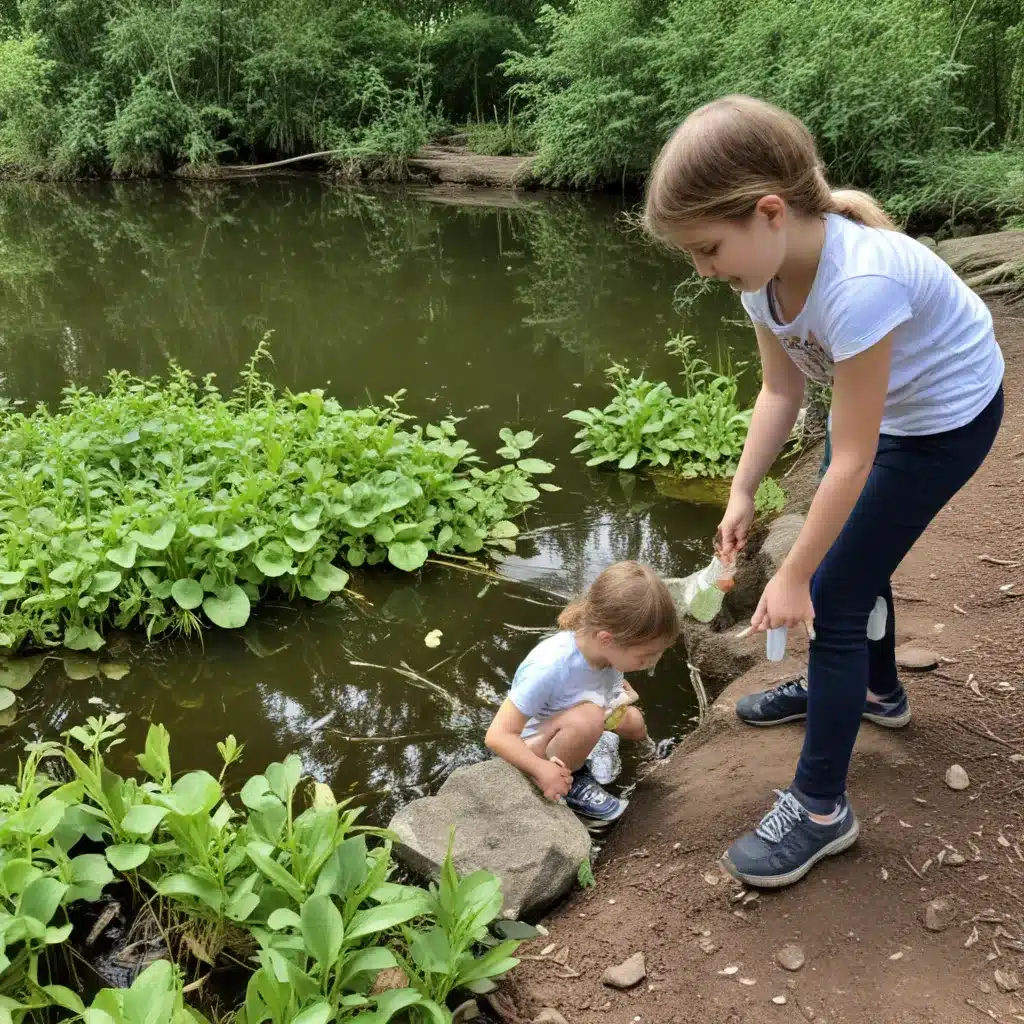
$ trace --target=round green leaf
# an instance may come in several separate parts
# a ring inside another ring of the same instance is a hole
[[[502,520],[493,524],[490,529],[489,534],[492,538],[512,538],[517,536],[519,532],[519,528],[513,523],[507,520]]]
[[[110,865],[119,871],[125,872],[134,870],[147,860],[150,854],[150,846],[143,844],[118,844],[107,848],[105,852]]]
[[[293,558],[291,549],[280,541],[275,540],[265,545],[253,559],[255,566],[268,577],[276,578],[282,575],[292,568]]]
[[[0,585],[7,586],[14,586],[23,580],[25,576],[25,571],[2,571],[0,574]]]
[[[96,573],[93,577],[90,590],[95,593],[108,593],[114,591],[120,584],[122,580],[122,574],[117,571],[104,570]]]
[[[112,680],[119,680],[128,674],[130,670],[129,664],[121,663],[102,663],[99,667],[103,675]]]
[[[203,609],[210,621],[221,628],[229,629],[240,628],[248,621],[251,607],[249,598],[241,587],[234,585],[219,589],[215,594],[206,598],[203,602]]]
[[[74,681],[80,681],[94,677],[98,670],[98,660],[94,657],[73,653],[67,653],[63,659],[63,665],[66,675]]]
[[[87,650],[97,651],[104,646],[104,640],[94,629],[80,626],[69,626],[65,632],[64,639],[64,647],[76,651]]]
[[[343,590],[349,581],[349,574],[326,560],[319,560],[315,565],[311,577],[312,582],[321,589],[331,592]]]
[[[132,568],[135,563],[137,552],[137,543],[133,540],[129,540],[124,544],[107,552],[106,558],[124,568]]]
[[[235,528],[226,534],[217,538],[214,542],[217,547],[225,551],[231,552],[235,552],[240,550],[252,543],[252,536],[247,532],[240,528]]]
[[[517,463],[517,467],[523,471],[530,474],[546,474],[552,472],[554,468],[553,464],[534,458],[520,459]]]
[[[133,532],[132,537],[142,546],[150,550],[162,551],[167,548],[174,536],[176,528],[176,524],[174,520],[169,519],[164,521],[154,533],[144,533],[140,531]]]
[[[14,692],[4,687],[0,687],[0,712],[9,708],[16,702],[16,696]]]
[[[171,595],[177,604],[183,609],[190,610],[197,608],[204,601],[204,591],[202,587],[197,581],[187,578],[182,578],[175,581],[171,590]]]
[[[201,539],[211,539],[217,536],[217,530],[213,525],[207,524],[194,524],[189,527],[188,532],[194,537]]]
[[[11,690],[21,690],[29,683],[42,666],[45,660],[45,655],[36,655],[31,657],[15,658],[8,660],[0,660],[0,685]]]
[[[330,595],[330,591],[324,589],[319,586],[311,579],[306,578],[299,581],[299,591],[307,600],[316,601],[325,601]]]
[[[397,568],[410,572],[418,569],[425,563],[430,551],[422,541],[412,541],[410,542],[394,542],[388,546],[388,561]]]
[[[72,560],[63,563],[49,572],[49,578],[54,581],[61,584],[67,584],[74,578],[81,564],[76,561]]]

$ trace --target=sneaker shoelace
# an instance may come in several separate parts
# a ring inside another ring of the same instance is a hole
[[[806,692],[806,686],[803,676],[796,679],[788,680],[780,684],[767,692],[765,696],[769,700],[773,700],[777,697],[795,697]]]
[[[806,812],[797,799],[789,791],[774,790],[778,798],[772,808],[764,817],[756,830],[756,834],[767,841],[776,844],[782,841],[783,837],[799,823]]]
[[[574,788],[573,798],[581,802],[591,802],[600,806],[606,803],[610,798],[610,794],[606,793],[596,782],[587,781]]]

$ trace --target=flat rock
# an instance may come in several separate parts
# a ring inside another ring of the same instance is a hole
[[[638,952],[619,965],[607,968],[602,976],[601,981],[605,985],[619,989],[627,989],[636,985],[646,977],[646,970],[644,953]]]
[[[938,654],[928,649],[909,644],[897,648],[895,653],[897,667],[907,671],[931,671],[938,667],[939,660]]]
[[[532,1024],[568,1024],[566,1018],[557,1010],[553,1008],[543,1008],[533,1020]]]
[[[453,857],[457,872],[464,874],[483,869],[497,874],[502,880],[504,918],[518,919],[540,913],[567,893],[575,883],[580,864],[589,857],[591,842],[585,827],[565,805],[546,800],[528,778],[499,758],[455,769],[435,796],[414,800],[396,812],[388,827],[399,836],[394,851],[398,859],[417,875],[437,878],[447,851],[451,825],[455,826]]]
[[[1017,975],[1011,971],[1005,971],[997,969],[994,973],[994,976],[997,987],[1004,993],[1010,993],[1018,991],[1020,987],[1020,983]]]
[[[964,768],[958,764],[953,764],[947,770],[945,774],[945,780],[947,785],[952,789],[958,791],[964,790],[969,787],[970,782],[968,774]]]
[[[946,930],[952,922],[953,910],[951,904],[945,899],[939,898],[931,901],[922,908],[921,916],[923,924],[929,931],[938,932]]]
[[[776,960],[779,965],[789,971],[798,971],[806,963],[806,957],[803,948],[795,944],[787,944],[780,949],[776,955]]]
[[[944,865],[954,867],[962,866],[966,863],[966,859],[962,854],[955,852],[946,855],[943,861]]]

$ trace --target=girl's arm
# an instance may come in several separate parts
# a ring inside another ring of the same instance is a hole
[[[755,404],[748,435],[731,489],[753,496],[759,484],[776,459],[791,433],[803,401],[805,390],[805,377],[789,357],[775,335],[766,325],[754,324],[763,371],[763,383]]]
[[[889,335],[871,347],[835,365],[832,406],[832,461],[816,492],[805,523],[792,550],[766,588],[752,620],[752,625],[761,630],[783,626],[810,625],[814,615],[809,588],[811,577],[845,524],[864,487],[875,457],[888,385],[892,343]]]
[[[791,432],[803,400],[805,385],[804,376],[789,357],[776,337],[766,325],[754,324],[762,365],[763,383],[755,404],[752,419],[738,468],[731,487],[729,502],[716,538],[716,548],[723,558],[730,560],[744,547],[749,529],[754,517],[754,495],[759,484],[777,457]]]
[[[534,779],[546,797],[553,800],[567,793],[572,782],[572,775],[565,767],[541,757],[529,748],[520,735],[529,719],[507,698],[499,709],[486,733],[485,744],[496,755]]]

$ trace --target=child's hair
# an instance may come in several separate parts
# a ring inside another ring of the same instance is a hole
[[[623,561],[614,564],[601,573],[584,596],[570,603],[559,616],[558,625],[561,630],[608,631],[619,646],[628,647],[663,638],[675,639],[679,632],[679,622],[675,603],[667,587],[655,571],[634,561]]]
[[[808,216],[836,213],[870,227],[894,229],[893,223],[871,196],[855,190],[831,190],[827,183],[812,135],[798,118],[769,103],[746,96],[734,95],[718,99],[694,111],[675,131],[658,156],[648,182],[644,220],[646,231],[665,242],[674,226],[693,221],[741,219],[751,216],[759,200],[767,195],[778,195],[795,210]]]

